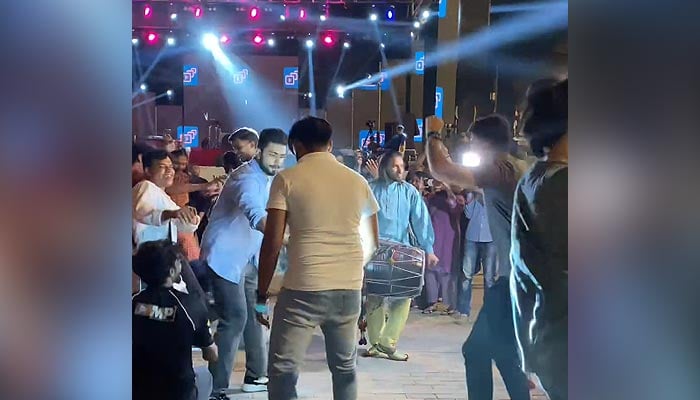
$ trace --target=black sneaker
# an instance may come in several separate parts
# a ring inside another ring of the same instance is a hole
[[[268,377],[264,377],[254,378],[249,376],[245,376],[243,385],[242,386],[242,391],[246,393],[261,392],[267,391],[267,385],[269,381]]]
[[[217,393],[215,394],[211,394],[209,398],[209,400],[229,400],[229,397],[223,393]]]

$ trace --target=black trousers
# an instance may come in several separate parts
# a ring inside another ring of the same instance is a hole
[[[527,377],[521,368],[510,310],[510,299],[507,286],[506,279],[502,279],[491,289],[486,289],[484,306],[480,312],[469,336],[463,346],[462,350],[465,361],[468,400],[493,400],[493,388],[492,361],[494,361],[503,379],[511,400],[529,400],[530,396]]]

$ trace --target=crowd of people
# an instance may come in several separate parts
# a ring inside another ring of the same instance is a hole
[[[323,331],[335,400],[357,399],[356,361],[359,321],[366,321],[368,347],[359,355],[404,362],[410,358],[398,346],[412,306],[427,314],[439,314],[474,324],[463,348],[468,396],[473,400],[493,399],[492,361],[497,365],[512,400],[530,399],[530,373],[553,400],[567,399],[567,274],[567,112],[568,82],[544,81],[531,86],[518,128],[539,160],[530,165],[512,155],[513,127],[506,118],[495,114],[479,118],[468,129],[470,151],[480,154],[480,166],[469,167],[453,162],[442,132],[445,123],[434,115],[426,118],[427,148],[416,164],[407,166],[403,130],[383,148],[350,156],[333,153],[332,128],[326,120],[308,116],[296,122],[287,133],[279,129],[240,129],[226,138],[231,148],[220,157],[227,176],[208,181],[198,176],[197,168],[188,164],[188,153],[169,142],[149,147],[134,145],[132,161],[134,258],[133,339],[134,399],[225,399],[241,338],[245,346],[246,362],[243,392],[268,391],[269,399],[297,399],[296,384],[304,357],[316,327]],[[425,255],[423,295],[413,298],[363,294],[363,270],[383,241],[419,248]],[[484,279],[484,304],[476,319],[472,314],[472,282],[480,271]],[[271,313],[268,302],[270,284],[283,263],[282,285]],[[200,347],[208,368],[193,368],[192,347]],[[293,168],[284,168],[290,152],[298,162]],[[271,328],[268,349],[262,329]]]

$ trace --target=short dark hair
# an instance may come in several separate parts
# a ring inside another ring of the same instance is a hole
[[[308,116],[294,123],[289,132],[289,145],[291,149],[291,143],[297,141],[304,145],[308,150],[317,149],[328,144],[330,142],[332,134],[332,127],[326,120],[319,118]]]
[[[400,157],[403,161],[403,156],[400,152],[396,151],[391,151],[382,155],[378,166],[379,180],[387,182],[393,181],[393,178],[390,176],[389,171],[391,167],[390,164],[391,160],[395,157]]]
[[[145,242],[140,245],[132,259],[132,268],[135,274],[139,276],[148,286],[159,286],[163,284],[170,275],[170,269],[174,267],[175,263],[178,259],[182,260],[183,256],[179,246],[168,239],[163,240]]]
[[[170,154],[173,159],[184,156],[185,157],[187,157],[188,156],[186,150],[184,149],[179,149],[170,153]]]
[[[409,181],[413,180],[414,178],[423,179],[428,179],[429,175],[426,173],[422,171],[410,171],[407,175],[406,180]]]
[[[469,130],[472,135],[486,142],[495,149],[502,151],[508,151],[512,137],[511,126],[507,119],[501,115],[497,114],[492,114],[476,119],[470,126]]]
[[[136,143],[132,143],[132,165],[136,163],[138,160],[139,156],[143,156],[143,155],[147,150],[148,149],[145,145]]]
[[[226,173],[230,172],[233,169],[237,167],[241,164],[239,156],[234,152],[232,151],[227,151],[223,156],[223,165]]]
[[[528,141],[533,152],[538,157],[544,156],[544,149],[553,147],[568,131],[568,79],[534,90],[528,90],[527,103],[520,128],[523,135]]]
[[[149,168],[155,163],[167,159],[169,156],[168,152],[164,150],[153,150],[146,152],[143,156],[143,164],[144,168]]]
[[[287,146],[288,139],[286,134],[283,130],[276,128],[269,128],[267,129],[263,129],[260,133],[260,137],[258,145],[261,151],[270,143],[274,143]]]
[[[258,145],[259,137],[257,132],[250,128],[244,127],[235,131],[229,138],[229,143],[234,140],[251,141]]]

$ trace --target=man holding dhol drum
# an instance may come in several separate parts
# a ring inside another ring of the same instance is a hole
[[[383,156],[380,162],[378,179],[369,184],[380,207],[378,215],[380,239],[399,243],[407,246],[411,245],[409,231],[413,232],[418,245],[426,254],[426,264],[429,269],[437,265],[438,259],[433,252],[434,234],[430,216],[426,205],[417,189],[412,185],[404,180],[404,160],[400,152],[391,152]],[[382,357],[398,361],[407,361],[409,355],[397,351],[396,346],[400,335],[404,328],[409,315],[411,298],[389,293],[384,296],[368,293],[366,305],[367,311],[367,331],[370,347],[366,353],[367,357]],[[389,309],[385,312],[384,307],[385,299]]]

